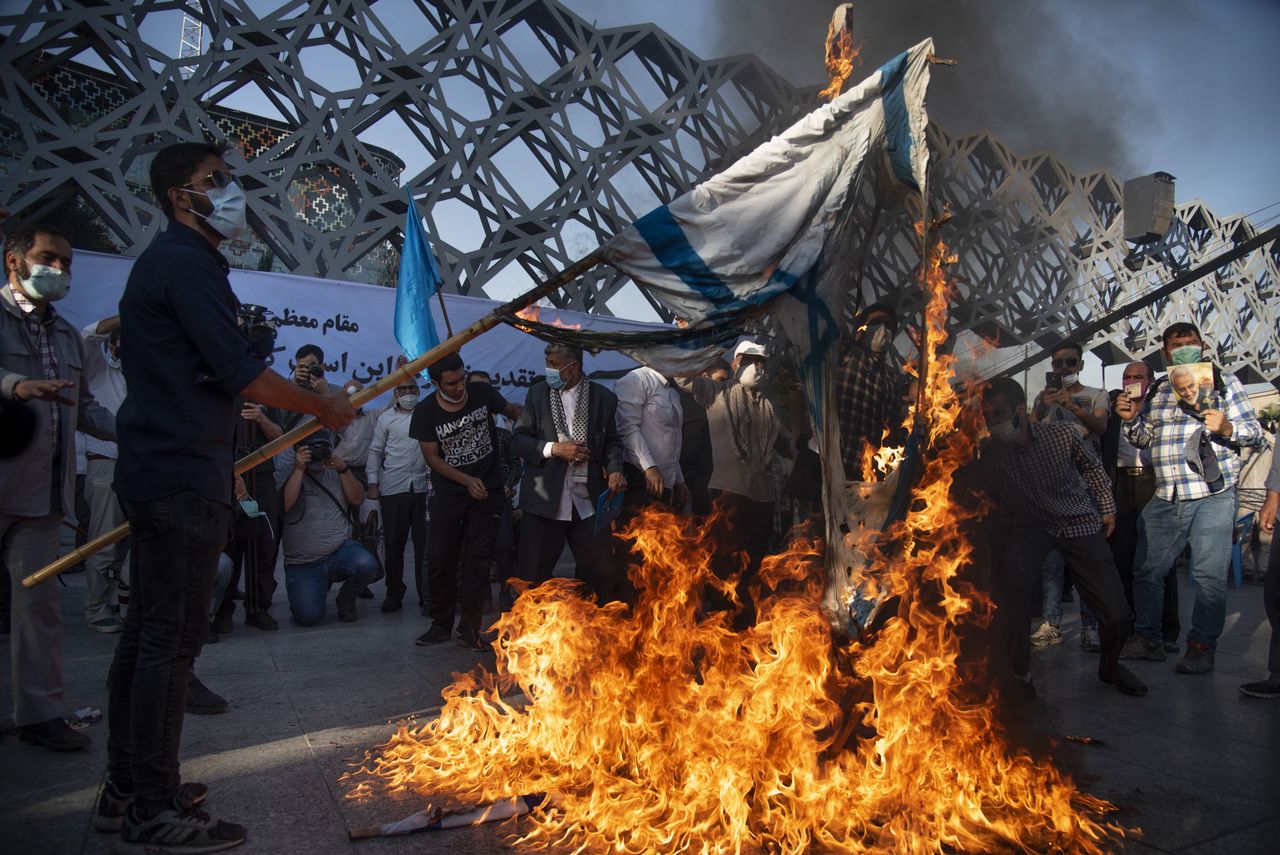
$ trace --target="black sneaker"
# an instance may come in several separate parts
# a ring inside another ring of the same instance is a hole
[[[481,651],[488,649],[488,644],[484,641],[479,633],[473,630],[460,630],[457,636],[456,641],[457,645],[467,649]]]
[[[1134,634],[1129,637],[1119,654],[1119,658],[1123,660],[1140,660],[1163,661],[1167,658],[1162,644],[1158,643],[1152,644],[1141,636]]]
[[[18,727],[19,737],[22,742],[40,745],[51,750],[58,751],[83,749],[91,744],[90,737],[71,728],[63,718],[55,718],[40,723]]]
[[[355,598],[350,595],[339,594],[336,598],[336,602],[338,618],[339,622],[355,622],[358,618],[358,614],[356,606]]]
[[[229,613],[219,613],[213,618],[211,630],[220,634],[232,633],[233,629],[233,614]]]
[[[1239,691],[1246,696],[1263,699],[1275,699],[1280,698],[1280,673],[1272,673],[1268,679],[1239,685]]]
[[[125,816],[132,801],[132,793],[123,793],[108,779],[101,789],[92,821],[92,826],[95,830],[106,833],[116,833],[120,831]],[[181,785],[174,797],[174,802],[183,812],[201,804],[207,799],[208,787],[200,782],[189,782]]]
[[[274,617],[266,610],[247,614],[245,620],[246,626],[252,626],[262,631],[279,631],[279,624]]]
[[[359,592],[358,597],[361,599],[375,599],[375,595],[367,585]]]
[[[148,818],[141,818],[134,808],[130,808],[122,824],[121,835],[115,851],[132,855],[151,855],[155,853],[197,853],[219,851],[237,846],[245,842],[247,835],[245,828],[237,824],[216,820],[197,808],[182,810],[175,808],[167,808]]]
[[[402,602],[401,598],[388,596],[382,603],[380,608],[382,613],[392,613],[400,611],[402,607]]]
[[[225,713],[228,708],[228,702],[222,697],[211,690],[200,681],[193,671],[189,678],[185,706],[186,713],[208,715]]]
[[[1193,642],[1188,642],[1186,651],[1181,659],[1175,664],[1175,672],[1182,674],[1196,675],[1208,673],[1214,670],[1215,660],[1213,649],[1201,644]]]
[[[427,631],[416,639],[415,644],[418,646],[426,646],[441,643],[449,640],[452,636],[452,632],[439,624],[433,623]]]

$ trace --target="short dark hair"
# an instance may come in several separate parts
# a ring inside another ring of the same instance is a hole
[[[297,351],[295,355],[295,361],[300,360],[305,357],[314,355],[320,363],[324,363],[324,354],[322,349],[318,346],[314,344],[303,344]]]
[[[1050,352],[1051,354],[1055,354],[1063,350],[1074,350],[1078,358],[1083,362],[1083,348],[1077,341],[1071,340],[1063,340],[1054,346]]]
[[[892,329],[896,332],[898,327],[898,315],[895,307],[885,302],[876,302],[867,306],[858,314],[855,326],[861,326],[872,314],[879,313],[883,313],[888,315],[890,319]]]
[[[492,383],[492,378],[487,371],[479,369],[473,369],[468,372],[467,377],[467,382],[473,382],[478,377],[483,377],[486,383]]]
[[[580,364],[583,364],[584,353],[582,348],[577,346],[562,342],[549,342],[544,350],[544,354],[549,356],[554,353]]]
[[[459,352],[454,352],[444,356],[439,360],[429,366],[427,370],[428,375],[434,384],[438,385],[444,373],[465,369],[465,365]]]
[[[211,154],[222,158],[228,149],[226,143],[212,141],[176,143],[157,152],[150,166],[150,179],[153,195],[167,218],[173,219],[173,208],[167,194],[170,188],[186,186],[192,173]]]
[[[1193,335],[1202,339],[1202,334],[1196,325],[1188,322],[1177,322],[1167,327],[1162,334],[1162,344],[1167,344],[1172,337],[1183,337]]]
[[[1006,377],[998,377],[990,381],[983,390],[982,394],[984,399],[989,400],[997,396],[1002,396],[1014,407],[1025,404],[1026,400],[1025,392],[1020,384],[1012,378]]]
[[[50,224],[38,223],[21,226],[6,235],[4,246],[4,253],[14,252],[24,259],[34,245],[37,235],[44,234],[70,242],[69,237],[60,229]]]

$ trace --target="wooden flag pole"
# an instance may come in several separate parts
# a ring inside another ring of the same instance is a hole
[[[601,250],[597,249],[538,286],[497,308],[417,358],[408,362],[375,383],[352,394],[349,399],[353,407],[358,407],[413,377],[447,355],[457,351],[468,342],[501,323],[504,317],[521,311],[589,270],[602,260]],[[126,523],[87,543],[23,579],[22,585],[31,588],[75,565],[104,548],[128,536],[131,527]],[[324,427],[316,419],[308,418],[296,427],[237,461],[234,470],[236,474],[241,474],[270,459]]]

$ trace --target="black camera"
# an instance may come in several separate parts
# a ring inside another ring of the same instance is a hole
[[[307,374],[314,378],[319,378],[323,376],[323,367],[318,363],[310,363],[302,367]]]
[[[332,454],[332,444],[330,440],[327,436],[313,436],[304,442],[305,447],[311,451],[311,463],[316,464],[320,464],[328,460]]]
[[[261,338],[268,337],[274,340],[277,331],[278,323],[270,310],[263,306],[252,304],[241,304],[238,311],[238,319],[241,329],[251,342]]]

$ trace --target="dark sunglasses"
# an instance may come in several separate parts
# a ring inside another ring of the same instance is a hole
[[[219,170],[214,170],[206,175],[184,185],[184,187],[193,187],[198,181],[207,180],[215,189],[223,189],[236,181],[235,176],[227,171]]]
[[[1052,358],[1051,363],[1053,367],[1073,367],[1079,364],[1080,360],[1074,357],[1067,357],[1069,358],[1053,359]]]

